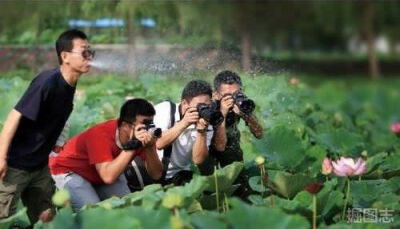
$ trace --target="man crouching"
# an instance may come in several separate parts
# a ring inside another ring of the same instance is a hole
[[[202,80],[193,80],[188,82],[183,90],[180,103],[174,103],[166,101],[155,105],[157,113],[153,122],[163,130],[162,137],[157,140],[156,144],[160,158],[162,157],[165,173],[162,179],[163,184],[183,185],[191,180],[193,175],[192,166],[201,164],[208,156],[208,149],[211,144],[219,150],[224,151],[226,142],[225,131],[223,123],[224,119],[223,114],[214,108],[211,100],[212,92],[211,86],[206,82]]]
[[[150,176],[156,180],[160,179],[162,172],[162,165],[157,155],[155,145],[155,139],[152,133],[147,131],[145,124],[152,121],[155,111],[152,105],[144,99],[132,99],[125,102],[121,109],[119,119],[107,121],[94,126],[69,140],[60,151],[57,156],[51,157],[49,161],[49,165],[52,176],[58,188],[68,190],[71,196],[71,203],[74,210],[77,210],[86,204],[91,204],[99,202],[112,196],[122,197],[130,192],[126,179],[123,173],[125,169],[135,156],[140,156],[145,162],[146,168]],[[136,144],[131,143],[136,140]]]

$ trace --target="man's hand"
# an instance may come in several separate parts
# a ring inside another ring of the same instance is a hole
[[[7,168],[7,154],[10,145],[14,136],[19,125],[22,114],[18,111],[14,109],[12,109],[7,118],[3,126],[3,128],[0,135],[0,181],[1,179],[2,181],[6,174]]]
[[[240,111],[240,108],[235,104],[234,103],[233,110],[234,112],[241,117],[245,116],[244,115],[244,113]]]
[[[202,118],[200,118],[198,122],[196,124],[196,128],[199,132],[204,133],[207,131],[208,126],[208,122]]]
[[[7,168],[7,160],[5,158],[1,158],[0,161],[0,180],[3,180],[6,174]]]
[[[191,107],[187,109],[182,120],[186,127],[190,126],[190,125],[198,122],[199,120],[199,115],[196,107]]]
[[[234,101],[231,95],[226,95],[228,96],[224,96],[221,100],[220,103],[220,110],[223,116],[226,117],[226,116],[231,108],[234,106]]]
[[[155,139],[152,134],[151,134],[145,129],[145,125],[144,124],[140,124],[135,127],[135,137],[142,143],[143,147],[148,148],[149,148],[153,147],[155,143]]]

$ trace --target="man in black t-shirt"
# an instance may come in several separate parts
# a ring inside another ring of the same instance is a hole
[[[25,93],[15,107],[10,112],[0,135],[0,219],[8,217],[15,213],[17,203],[20,197],[28,210],[28,215],[32,224],[36,222],[41,212],[52,208],[51,198],[54,191],[54,186],[48,168],[48,157],[73,108],[73,99],[77,82],[81,75],[89,71],[89,62],[94,56],[94,52],[89,49],[90,47],[85,34],[78,30],[68,30],[60,35],[56,43],[56,49],[60,67],[42,72],[34,78]]]

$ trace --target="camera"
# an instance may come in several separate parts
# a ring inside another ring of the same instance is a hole
[[[160,138],[162,136],[162,132],[161,128],[157,128],[153,122],[153,120],[150,120],[146,119],[146,121],[145,119],[143,123],[145,126],[146,130],[150,133],[156,138]]]
[[[161,128],[157,128],[153,122],[152,120],[144,120],[143,123],[145,125],[145,129],[152,135],[156,138],[160,138],[162,136],[162,132]],[[142,147],[142,142],[135,138],[131,140],[121,148],[124,150],[135,150],[141,147]]]
[[[199,114],[199,117],[204,119],[213,126],[217,126],[221,124],[223,122],[224,118],[222,114],[217,107],[217,105],[216,103],[212,103],[208,105],[203,103],[201,103],[197,105],[197,110]]]
[[[253,112],[255,108],[255,104],[253,100],[249,99],[243,92],[239,91],[232,95],[232,97],[236,105],[239,107],[240,111],[246,114],[249,114]]]

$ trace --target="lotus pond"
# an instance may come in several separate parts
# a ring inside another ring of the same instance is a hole
[[[400,80],[390,80],[374,82],[360,80],[336,81],[326,80],[317,82],[308,78],[292,80],[290,76],[242,75],[245,93],[256,102],[256,114],[264,127],[264,137],[260,140],[253,138],[244,124],[240,127],[242,131],[242,147],[245,154],[245,163],[234,163],[227,167],[218,169],[210,176],[196,175],[190,183],[182,187],[150,185],[140,192],[131,193],[123,198],[112,198],[97,204],[85,206],[83,210],[75,215],[68,206],[68,194],[61,191],[54,196],[54,202],[61,205],[54,219],[49,223],[38,222],[34,228],[229,228],[326,228],[400,228],[400,139],[394,124],[400,121]],[[191,79],[153,75],[143,75],[134,79],[113,75],[84,77],[78,85],[74,110],[69,120],[72,136],[95,124],[118,116],[119,108],[127,97],[143,97],[156,103],[166,99],[179,100],[182,86]],[[17,74],[13,77],[0,78],[0,129],[8,113],[23,93],[30,81],[22,79]],[[249,184],[253,192],[245,201],[232,196],[237,186],[232,184],[243,168],[250,174]],[[0,228],[7,228],[15,222],[25,226],[29,224],[25,213],[26,209],[22,207],[16,215],[0,222]],[[329,163],[323,163],[325,158],[329,158]],[[204,77],[211,83],[212,78]]]

